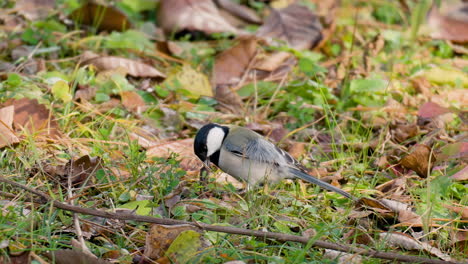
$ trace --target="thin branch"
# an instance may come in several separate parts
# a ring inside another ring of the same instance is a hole
[[[271,239],[283,242],[296,242],[304,244],[309,244],[309,238],[301,236],[272,232],[269,232],[232,227],[211,225],[202,223],[163,218],[158,218],[154,217],[128,214],[116,213],[93,209],[80,207],[59,202],[55,200],[43,193],[21,184],[4,178],[0,176],[0,181],[22,189],[43,198],[35,201],[42,204],[52,203],[54,207],[65,210],[77,213],[107,218],[122,220],[126,220],[167,225],[178,225],[187,224],[209,231],[250,236],[265,239]],[[316,247],[335,250],[348,253],[352,253],[370,257],[412,263],[444,264],[457,263],[453,262],[410,255],[403,255],[396,253],[386,252],[382,252],[374,250],[337,244],[320,240],[316,240],[311,244]]]

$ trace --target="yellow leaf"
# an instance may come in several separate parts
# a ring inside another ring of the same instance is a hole
[[[424,71],[423,76],[428,80],[434,83],[443,84],[448,84],[453,85],[460,84],[465,87],[468,87],[468,75],[465,73],[456,69],[453,69],[436,67],[428,70]]]

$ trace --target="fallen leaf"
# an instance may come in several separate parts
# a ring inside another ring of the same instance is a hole
[[[420,108],[418,110],[418,116],[424,118],[433,118],[450,112],[450,110],[435,103],[431,102],[427,102],[420,106]]]
[[[276,70],[277,69],[288,59],[292,57],[292,54],[287,52],[283,52],[279,51],[281,52],[275,52],[261,59],[257,59],[254,65],[253,64],[253,68],[260,70],[271,72]]]
[[[323,254],[323,258],[326,259],[333,260],[334,263],[343,264],[347,263],[352,264],[359,264],[363,263],[362,255],[346,253],[339,251],[329,249],[325,249],[325,253]]]
[[[455,205],[442,205],[446,208],[452,211],[461,215],[461,219],[467,220],[468,218],[468,206],[466,206],[454,204]]]
[[[215,178],[215,182],[225,185],[230,184],[236,188],[237,189],[241,189],[245,188],[245,184],[236,179],[232,176],[228,174],[223,172],[220,172],[213,176]]]
[[[280,40],[286,42],[290,47],[301,50],[304,49],[310,49],[319,43],[322,38],[321,30],[323,29],[317,16],[305,6],[297,4],[292,4],[285,8],[279,10],[273,9],[270,15],[259,29],[256,35],[264,38]]]
[[[382,241],[391,245],[406,249],[407,250],[412,250],[425,251],[446,261],[456,262],[455,260],[437,248],[432,246],[427,243],[419,241],[410,236],[403,233],[391,232],[384,232],[379,234],[379,236]]]
[[[124,91],[120,93],[122,104],[126,109],[132,112],[141,113],[146,105],[145,101],[144,100],[137,92],[133,91]]]
[[[212,0],[161,0],[157,16],[159,23],[167,35],[184,30],[199,31],[209,34],[227,32],[235,34],[239,33],[239,31],[225,20],[220,14],[217,7]]]
[[[110,262],[87,254],[82,251],[74,249],[60,249],[55,251],[47,252],[46,255],[49,259],[54,261],[54,263],[59,264],[80,264],[84,263],[89,264],[110,264]]]
[[[421,177],[425,178],[429,176],[436,160],[433,152],[430,147],[422,144],[417,144],[411,149],[410,153],[402,158],[399,163],[407,169],[410,169],[414,171]]]
[[[4,107],[0,109],[0,148],[2,148],[6,146],[10,146],[14,144],[19,143],[19,139],[18,138],[15,134],[12,128],[13,121],[14,117],[14,106],[12,105],[10,106]]]
[[[221,8],[227,11],[231,14],[249,23],[259,24],[262,22],[261,18],[257,15],[255,11],[243,5],[237,4],[236,2],[229,0],[215,0],[216,4]]]
[[[84,100],[88,101],[92,99],[96,94],[97,89],[95,86],[91,86],[88,84],[84,85],[78,84],[75,92],[74,99],[76,100],[80,99],[81,101]]]
[[[31,251],[24,251],[19,254],[9,254],[11,255],[2,254],[0,257],[0,263],[11,264],[27,264],[31,263]]]
[[[45,105],[39,104],[36,99],[21,98],[23,99],[11,99],[5,102],[4,106],[14,106],[15,112],[13,121],[13,125],[16,131],[28,131],[28,133],[36,134],[42,136],[57,137],[61,136],[60,135],[57,122],[54,120],[52,115]]]
[[[384,199],[380,200],[381,205],[382,204],[387,208],[398,214],[398,219],[400,223],[406,225],[410,226],[414,225],[418,226],[422,226],[422,218],[412,210],[410,206],[404,203],[388,199]]]
[[[189,230],[199,232],[201,231],[191,225],[163,225],[155,224],[151,226],[151,227],[146,237],[145,250],[144,255],[149,258],[155,260],[163,257],[171,245],[174,241],[182,232]]]
[[[434,67],[427,70],[425,70],[420,74],[424,77],[429,81],[438,84],[458,85],[456,84],[459,83],[464,87],[468,87],[468,76],[464,72],[454,68],[448,68]]]
[[[468,231],[453,231],[455,232],[451,232],[451,236],[450,240],[453,246],[454,245],[456,249],[457,250],[463,254],[468,255]]]
[[[174,73],[170,73],[165,81],[163,85],[167,85],[175,88],[174,90],[182,89],[188,91],[185,95],[191,98],[197,99],[201,96],[206,96],[213,97],[213,91],[210,82],[205,74],[195,70],[188,64],[184,64],[181,68],[177,69]]]
[[[83,65],[87,65],[91,64],[95,66],[99,71],[104,71],[111,70],[119,68],[125,68],[128,74],[134,77],[161,78],[165,78],[165,74],[162,73],[156,69],[152,66],[144,63],[129,59],[121,57],[111,56],[102,56],[92,57],[88,60],[89,53],[85,52],[82,58],[84,58],[81,63]]]
[[[451,176],[450,178],[456,181],[464,181],[468,180],[468,165],[461,170]]]
[[[128,29],[133,27],[131,22],[124,13],[115,7],[102,5],[94,2],[95,1],[86,1],[80,8],[76,10],[70,15],[71,19],[77,23],[95,27],[101,31],[124,31]]]
[[[219,101],[227,106],[233,112],[238,112],[242,107],[241,99],[235,91],[243,80],[243,76],[249,71],[257,52],[257,40],[254,38],[241,38],[236,45],[224,51],[216,57],[213,69],[213,82],[215,86],[215,98]]]
[[[200,170],[203,166],[203,164],[194,153],[193,148],[193,138],[183,139],[184,140],[171,141],[158,144],[147,149],[146,153],[148,158],[155,157],[166,158],[170,157],[171,153],[176,153],[181,161],[181,166],[184,170],[189,171],[196,171]]]
[[[400,143],[404,142],[409,139],[413,138],[418,135],[419,131],[419,126],[418,128],[417,124],[411,123],[397,123],[392,129],[391,131],[392,135],[396,142]]]
[[[65,170],[66,174],[61,176],[62,178],[62,182],[67,183],[68,181],[68,177],[70,177],[71,182],[74,186],[83,184],[90,180],[90,177],[95,175],[96,171],[102,168],[101,164],[102,162],[101,158],[97,157],[90,157],[89,155],[85,155],[74,161],[70,160],[65,166]]]
[[[43,19],[47,17],[55,7],[55,0],[17,0],[16,2],[15,9],[19,11],[17,12],[22,15],[26,18],[33,21]]]
[[[431,9],[428,16],[428,23],[432,30],[431,37],[436,39],[440,39],[451,40],[451,41],[464,43],[468,42],[468,23],[467,12],[468,4],[464,4],[455,8],[450,12],[446,14],[441,14],[441,13],[435,4]]]
[[[131,201],[121,205],[117,208],[123,209],[121,208],[130,210],[130,213],[138,215],[149,216],[152,212],[151,201],[149,200],[140,200],[138,201]]]
[[[197,253],[198,253],[210,245],[207,239],[202,236],[198,231],[191,230],[187,230],[180,233],[167,250],[165,256],[169,258],[171,262],[180,263],[188,263],[195,258]]]
[[[254,38],[240,38],[234,46],[224,51],[216,57],[213,69],[213,81],[217,87],[221,85],[237,86],[241,80],[244,74],[249,68],[256,56],[258,40]]]
[[[426,97],[429,98],[432,96],[431,85],[429,81],[425,78],[423,76],[419,76],[412,79],[411,78],[411,82],[413,86],[418,93],[420,93]]]

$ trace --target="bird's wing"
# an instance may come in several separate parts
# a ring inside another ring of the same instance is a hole
[[[223,144],[226,150],[242,158],[254,160],[261,162],[285,166],[293,167],[299,170],[304,171],[303,166],[288,153],[285,151],[279,148],[271,142],[265,139],[260,135],[248,129],[241,127],[236,127],[235,130],[243,130],[242,133],[230,133],[226,138]]]

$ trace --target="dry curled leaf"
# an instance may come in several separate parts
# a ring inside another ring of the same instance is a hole
[[[81,64],[86,65],[92,64],[100,71],[104,71],[111,70],[119,68],[124,68],[128,74],[134,77],[142,77],[155,78],[159,77],[161,78],[165,78],[165,74],[162,73],[156,69],[152,66],[144,63],[129,59],[121,57],[111,56],[101,56],[93,54],[89,52],[85,52],[82,57],[83,60]]]
[[[220,15],[218,9],[212,0],[161,0],[158,12],[158,22],[166,33],[167,34],[184,30],[196,31],[200,31],[208,34],[226,32],[237,34],[238,30],[233,26],[224,18]]]
[[[96,27],[98,30],[113,31],[124,31],[132,27],[132,23],[124,13],[115,7],[111,6],[106,6],[96,3],[92,1],[85,1],[85,4],[75,11],[70,15],[71,19],[78,23]]]
[[[428,243],[419,241],[410,236],[403,233],[391,232],[384,232],[379,234],[381,241],[382,241],[391,245],[406,249],[407,250],[414,250],[425,251],[446,261],[456,261],[448,255],[444,253],[439,249],[428,244]]]
[[[399,222],[403,225],[407,225],[412,226],[410,225],[422,226],[422,220],[421,216],[420,216],[414,212],[410,206],[404,203],[388,199],[382,199],[380,202],[383,204],[388,208],[394,212],[398,214],[398,218]]]
[[[425,178],[429,176],[433,166],[436,160],[433,152],[429,146],[421,144],[416,144],[411,150],[411,152],[400,160],[400,164],[407,169],[410,169],[414,171],[421,177]]]
[[[322,26],[317,16],[305,6],[297,4],[293,4],[283,9],[277,10],[273,9],[272,12],[263,25],[258,29],[257,36],[258,36],[270,39],[274,39],[283,41],[293,48],[298,49],[310,49],[319,43],[322,38],[321,29],[322,31]]]

